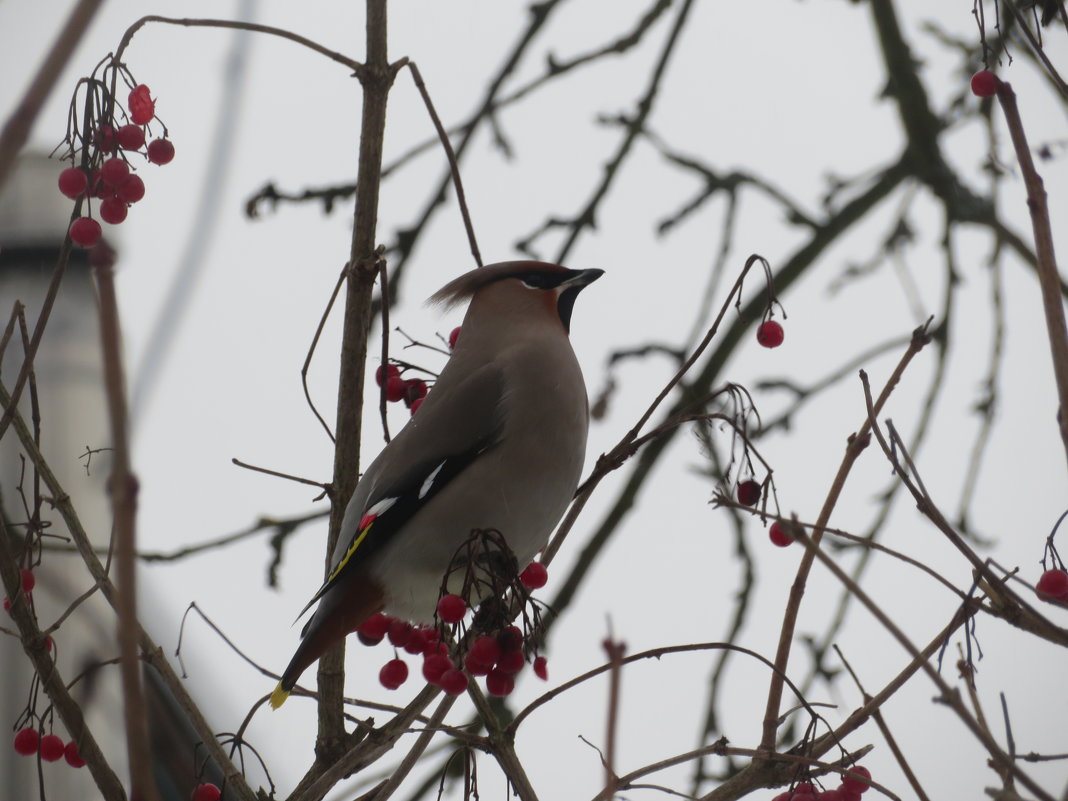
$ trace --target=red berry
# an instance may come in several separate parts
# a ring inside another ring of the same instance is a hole
[[[1039,599],[1049,602],[1051,598],[1068,602],[1068,573],[1060,569],[1052,569],[1044,572],[1037,583],[1036,588]]]
[[[527,589],[534,590],[539,589],[547,584],[548,576],[546,567],[539,562],[531,562],[520,574],[520,581]]]
[[[113,153],[116,149],[118,145],[115,129],[110,125],[101,125],[97,130],[94,138],[97,148],[106,153]]]
[[[510,694],[514,689],[515,681],[512,675],[500,670],[499,668],[495,668],[486,676],[486,688],[490,695],[498,697],[504,697]]]
[[[396,658],[387,662],[381,669],[379,675],[380,683],[387,689],[394,690],[400,687],[408,679],[409,671],[407,664],[402,659]]]
[[[396,365],[388,364],[377,368],[375,377],[377,385],[381,386],[384,380],[391,378],[400,376],[400,370]]]
[[[79,246],[87,248],[91,247],[99,241],[102,233],[99,223],[92,219],[87,217],[81,217],[74,220],[70,225],[69,232],[72,241]]]
[[[507,653],[521,650],[524,638],[523,632],[518,627],[513,625],[508,627],[499,634],[497,639],[503,653]]]
[[[376,613],[369,618],[360,625],[357,630],[360,641],[369,646],[377,645],[385,636],[392,622],[392,618],[381,613]]]
[[[88,187],[88,178],[83,170],[72,167],[63,170],[59,175],[58,186],[62,194],[74,200],[85,193]]]
[[[119,147],[125,150],[139,151],[144,146],[146,141],[143,129],[137,125],[127,125],[119,128],[116,133],[116,137]]]
[[[386,388],[386,399],[390,402],[396,402],[406,398],[407,382],[398,376],[391,376],[387,379]]]
[[[496,669],[512,675],[519,673],[525,665],[525,658],[522,651],[511,651],[503,654],[497,662]]]
[[[136,203],[144,197],[145,193],[145,186],[143,181],[139,176],[131,174],[118,184],[115,188],[117,197],[126,203],[131,204]]]
[[[463,694],[468,689],[468,678],[460,669],[452,668],[443,673],[439,679],[439,685],[446,694],[455,696]]]
[[[437,613],[440,619],[445,623],[453,624],[461,621],[465,616],[467,609],[466,603],[462,597],[458,595],[449,593],[443,596],[439,601],[437,607]]]
[[[441,633],[435,628],[417,628],[411,638],[414,640],[414,634],[418,634],[422,635],[423,643],[423,650],[420,652],[425,656],[428,654],[436,654],[440,651],[445,654],[449,653],[449,646],[446,646],[441,640]]]
[[[867,768],[860,766],[853,766],[847,773],[843,774],[842,785],[842,789],[858,793],[863,793],[870,789],[870,785],[866,783],[858,777],[865,779],[871,779],[871,773]]]
[[[12,604],[9,597],[5,596],[2,603],[3,610],[9,612],[12,606]]]
[[[737,487],[737,498],[740,503],[747,506],[753,506],[757,504],[761,498],[762,493],[761,486],[757,481],[751,479],[740,483]]]
[[[545,656],[537,656],[533,663],[533,671],[541,680],[546,681],[548,680],[547,660]]]
[[[114,187],[126,179],[130,173],[129,166],[122,158],[114,157],[106,160],[102,165],[99,172],[102,180],[107,187]]]
[[[147,155],[149,161],[158,165],[163,165],[167,164],[173,160],[175,153],[175,149],[173,145],[169,140],[163,139],[157,139],[148,144]]]
[[[130,92],[128,100],[128,107],[130,111],[130,118],[136,125],[144,125],[151,121],[155,115],[154,102],[151,97],[149,88],[142,84],[137,86]]]
[[[458,326],[451,331],[448,337],[448,345],[451,350],[455,348],[459,336],[462,328]]]
[[[35,586],[35,577],[32,571],[28,569],[21,569],[20,572],[21,583],[23,591],[27,593],[31,592]]]
[[[409,407],[410,415],[414,415],[418,410],[424,402],[425,398],[418,398],[412,402]]]
[[[786,547],[792,544],[793,540],[779,521],[774,521],[770,527],[768,532],[771,542],[778,547]]]
[[[111,197],[102,201],[99,206],[99,212],[101,219],[110,224],[116,225],[122,223],[126,218],[128,214],[128,207],[126,203],[117,197]]]
[[[14,740],[14,750],[21,755],[28,756],[37,753],[40,740],[39,732],[35,729],[27,727],[19,730],[15,735]]]
[[[427,682],[436,685],[440,684],[441,677],[447,671],[455,667],[447,654],[439,653],[434,653],[425,657],[423,662],[422,673]]]
[[[412,631],[406,644],[401,647],[407,652],[414,655],[422,654],[426,651],[428,643],[426,629],[415,628]]]
[[[64,757],[67,763],[73,767],[78,768],[85,766],[85,762],[81,757],[76,743],[72,740],[65,745],[64,752]]]
[[[412,379],[406,382],[405,393],[405,402],[410,408],[414,401],[424,399],[428,392],[428,388],[426,382],[420,379]]]
[[[817,797],[818,801],[846,801],[842,791],[838,789],[831,789],[821,792]]]
[[[65,745],[63,741],[58,735],[52,734],[48,734],[41,738],[39,747],[41,759],[45,761],[52,762],[57,761],[63,757]]]
[[[990,97],[996,94],[999,80],[993,72],[984,69],[977,72],[972,76],[970,84],[972,93],[982,98]]]
[[[475,639],[471,646],[469,653],[469,657],[481,664],[487,665],[491,667],[496,664],[502,653],[501,647],[496,637],[482,635]]]
[[[424,657],[436,654],[448,654],[449,650],[447,644],[440,641],[439,633],[434,629],[423,629],[421,632],[424,644],[420,652]]]
[[[398,648],[402,648],[408,644],[414,631],[414,627],[408,622],[396,619],[391,622],[388,631],[388,637],[391,644]]]
[[[215,785],[211,783],[202,783],[196,787],[193,793],[191,801],[219,801],[221,794],[220,789]]]
[[[478,660],[469,652],[465,658],[464,663],[464,667],[467,672],[474,676],[486,676],[494,667],[494,663],[486,663]]]
[[[784,331],[782,326],[777,322],[773,320],[769,320],[764,322],[758,327],[756,336],[759,344],[766,348],[775,348],[781,345],[784,340]]]
[[[859,792],[845,789],[844,785],[839,785],[837,790],[841,795],[841,801],[861,801],[861,793]]]

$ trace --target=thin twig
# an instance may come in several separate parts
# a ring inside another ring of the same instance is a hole
[[[484,266],[482,260],[470,216],[456,158],[447,134],[435,109],[421,74],[415,62],[409,60],[407,64],[414,82],[422,98],[436,130],[442,147],[445,152],[449,167],[452,180],[472,255],[478,267]]]
[[[236,458],[232,458],[231,462],[235,465],[253,471],[295,482],[316,487],[322,490],[324,494],[329,494],[330,489],[329,485],[309,479],[249,464],[242,461]]]
[[[304,394],[309,407],[324,429],[331,441],[335,442],[334,434],[312,400],[308,383],[308,374],[313,356],[331,310],[348,273],[348,264],[340,272],[324,312],[321,316],[304,362],[301,369],[301,377]]]
[[[387,444],[391,438],[388,422],[387,406],[388,402],[389,366],[389,344],[390,326],[389,319],[391,303],[389,301],[390,294],[388,268],[383,252],[379,254],[380,266],[379,273],[380,287],[382,328],[381,363],[376,372],[376,376],[381,376],[379,383],[379,410],[384,438]]]
[[[445,695],[439,702],[437,707],[426,727],[399,765],[392,771],[388,780],[376,788],[372,796],[373,801],[384,801],[393,795],[420,759],[434,736],[440,733],[440,727],[445,717],[457,698],[451,695]]]
[[[321,54],[351,69],[354,73],[358,73],[364,68],[361,63],[286,29],[236,20],[229,20],[205,18],[172,18],[154,15],[149,15],[138,20],[126,30],[115,52],[115,60],[120,62],[135,33],[150,22],[188,27],[204,27],[236,29],[276,36],[292,41]]]
[[[1002,108],[1021,170],[1027,192],[1027,202],[1036,248],[1037,268],[1059,402],[1058,421],[1062,441],[1068,458],[1068,328],[1060,293],[1060,278],[1057,267],[1046,193],[1042,179],[1035,168],[1014,93],[1009,83],[998,81],[997,96]]]
[[[611,801],[616,791],[621,785],[615,768],[616,762],[616,744],[618,729],[621,679],[623,660],[626,648],[624,643],[614,640],[611,635],[604,642],[604,647],[607,653],[609,665],[609,687],[608,710],[606,726],[605,757],[605,784],[600,798],[604,801]]]
[[[898,764],[920,801],[931,801],[927,795],[886,723],[881,711],[877,709],[872,713],[872,717],[887,743]],[[873,698],[868,694],[856,673],[836,643],[834,649],[862,695],[866,704]]]

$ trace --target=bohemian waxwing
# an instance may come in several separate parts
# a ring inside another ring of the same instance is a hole
[[[302,640],[271,698],[272,707],[280,707],[304,670],[327,650],[378,611],[421,623],[432,622],[443,582],[460,549],[476,530],[496,530],[503,537],[520,567],[528,563],[543,546],[575,494],[584,460],[588,423],[588,401],[583,378],[568,337],[571,312],[578,292],[603,274],[602,269],[571,270],[555,264],[517,260],[479,268],[452,281],[435,294],[430,302],[449,306],[470,300],[457,345],[433,388],[411,419],[367,468],[347,506],[327,580],[305,609],[320,603],[301,634]]]

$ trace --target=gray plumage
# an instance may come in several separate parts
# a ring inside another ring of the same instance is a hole
[[[287,692],[301,672],[331,644],[378,610],[416,622],[432,622],[445,572],[458,549],[475,529],[499,530],[518,560],[520,570],[538,553],[571,501],[584,463],[588,423],[588,401],[582,374],[568,337],[571,308],[578,291],[601,275],[601,270],[575,271],[539,262],[509,262],[481,268],[457,278],[433,296],[432,302],[450,305],[470,300],[459,338],[447,364],[415,415],[366,469],[346,509],[338,544],[332,557],[333,580],[324,585],[319,605],[304,632],[304,640],[280,683]],[[362,518],[392,497],[402,499],[370,527],[366,540],[349,553]],[[400,521],[390,531],[389,515]]]

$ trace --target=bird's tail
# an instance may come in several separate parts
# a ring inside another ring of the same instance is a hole
[[[376,582],[353,576],[336,584],[322,598],[318,607],[302,633],[302,640],[270,697],[270,706],[276,710],[285,702],[296,683],[305,670],[332,646],[341,641],[371,616],[382,609],[384,594]]]

